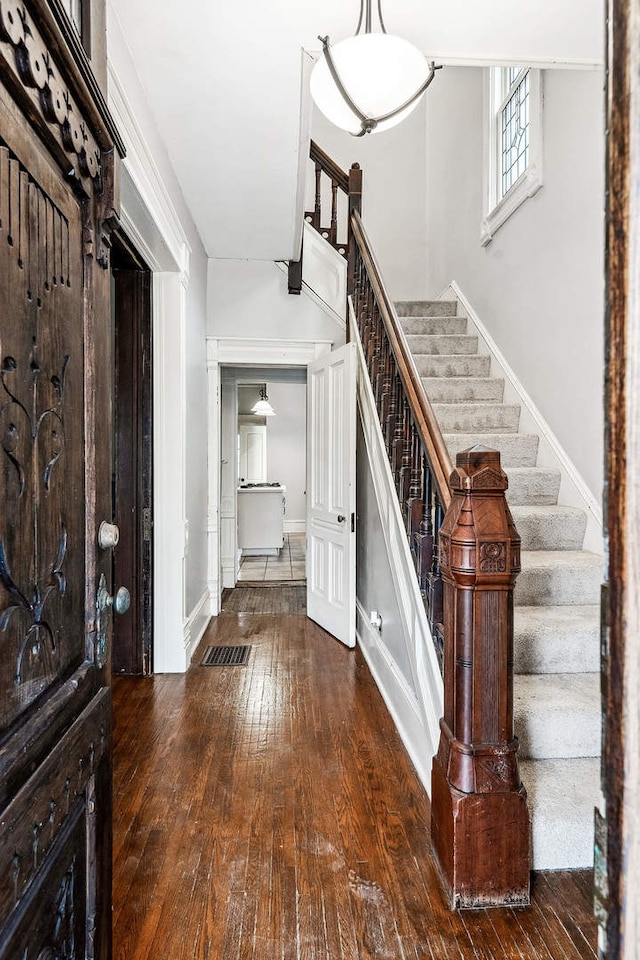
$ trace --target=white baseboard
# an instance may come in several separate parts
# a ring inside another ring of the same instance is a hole
[[[185,670],[189,666],[196,649],[211,619],[211,603],[209,589],[206,589],[183,624],[183,635],[185,662]]]
[[[306,520],[284,520],[284,534],[295,533],[306,533]]]
[[[424,788],[430,795],[431,767],[432,752],[425,746],[425,731],[420,709],[416,696],[383,642],[378,632],[371,624],[366,611],[359,600],[356,600],[356,637],[369,668]]]
[[[520,432],[533,433],[539,435],[538,466],[559,468],[561,475],[559,501],[568,506],[573,506],[583,509],[587,516],[587,526],[583,548],[601,555],[603,548],[603,515],[602,508],[568,456],[549,424],[506,359],[484,323],[460,288],[456,281],[452,281],[436,299],[442,300],[457,299],[479,338],[480,352],[492,357],[491,374],[503,377],[505,381],[505,402],[515,402],[521,405]]]

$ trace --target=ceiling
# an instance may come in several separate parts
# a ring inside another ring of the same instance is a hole
[[[300,217],[296,193],[301,150],[306,156],[309,109],[306,74],[311,60],[304,50],[317,52],[319,32],[337,41],[353,33],[360,8],[356,0],[210,0],[111,0],[161,135],[209,257],[285,260],[295,256]],[[489,0],[386,0],[383,10],[388,31],[407,37],[429,56],[445,64],[504,62],[585,66],[602,61],[604,17],[601,0]]]

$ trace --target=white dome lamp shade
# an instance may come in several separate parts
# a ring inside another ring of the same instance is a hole
[[[261,388],[260,393],[260,398],[251,409],[252,413],[256,415],[265,417],[272,416],[276,416],[275,411],[272,407],[268,399],[267,393],[265,388]]]
[[[386,33],[381,11],[381,0],[378,0],[378,15],[381,32],[371,32],[371,0],[361,0],[360,18],[355,36],[331,46],[328,37],[319,37],[323,45],[323,52],[313,69],[310,81],[310,92],[317,106],[330,122],[356,136],[388,129],[401,121],[411,113],[432,81],[437,68],[434,63],[428,63],[422,53],[408,41]],[[364,32],[360,32],[364,21]]]

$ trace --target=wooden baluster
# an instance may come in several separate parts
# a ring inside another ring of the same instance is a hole
[[[421,591],[425,601],[425,606],[429,623],[432,622],[430,606],[429,579],[432,567],[434,538],[433,533],[434,498],[434,482],[426,455],[423,450],[421,458],[424,481],[424,490],[423,513],[418,534],[416,536],[416,542],[418,550],[418,573]]]
[[[384,433],[387,452],[390,463],[392,462],[392,445],[396,423],[396,419],[399,394],[399,386],[400,376],[397,369],[397,365],[394,358],[392,365],[392,380],[387,415],[384,426]]]
[[[428,605],[432,635],[441,666],[443,669],[444,634],[443,593],[443,584],[440,561],[440,550],[438,534],[444,519],[444,510],[438,495],[434,488],[434,514],[433,529],[434,533],[432,550],[431,563],[428,580]]]
[[[518,739],[513,736],[513,591],[520,564],[520,543],[504,495],[508,481],[500,466],[500,453],[476,447],[458,454],[451,480],[453,498],[440,532],[440,554],[445,587],[445,697],[439,749],[432,767],[432,839],[453,908],[529,903],[530,858],[529,817],[517,760]]]
[[[400,376],[398,376],[398,399],[392,444],[392,470],[398,495],[400,498],[400,473],[402,465],[402,459],[404,443],[404,432],[407,406],[407,402]]]
[[[381,393],[379,412],[380,423],[383,427],[384,432],[388,417],[392,385],[393,357],[389,342],[386,339],[386,351],[385,362],[382,374]]]
[[[314,210],[312,224],[315,229],[319,232],[321,231],[321,221],[322,217],[321,210],[321,184],[322,168],[320,163],[316,161],[315,166],[315,197]]]
[[[337,243],[337,198],[338,184],[335,178],[332,182],[331,193],[332,191],[331,213],[331,217],[329,235],[329,241],[334,247]]]
[[[410,548],[415,561],[417,554],[417,546],[415,536],[419,529],[423,514],[423,480],[421,446],[417,430],[412,419],[411,426],[411,467],[409,489],[407,501],[406,522],[406,528],[409,538]]]
[[[385,373],[388,364],[389,342],[382,322],[379,327],[381,332],[380,339],[380,362],[374,386],[374,393],[379,419],[381,419],[382,396]]]
[[[351,218],[354,211],[362,214],[362,171],[358,163],[354,163],[349,170],[349,190],[348,213],[348,260],[347,283],[347,293],[350,294],[353,292],[355,274],[354,273],[356,244],[352,234]]]
[[[370,354],[368,366],[371,384],[375,387],[376,382],[380,366],[381,348],[381,339],[383,335],[383,325],[377,305],[374,301],[372,312],[373,324],[373,334],[370,345]]]
[[[399,473],[399,496],[402,516],[405,518],[405,530],[407,527],[407,517],[409,502],[412,462],[412,439],[413,425],[409,403],[405,397],[404,409],[403,438],[401,456],[401,463]]]

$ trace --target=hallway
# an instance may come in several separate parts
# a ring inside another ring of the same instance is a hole
[[[591,879],[585,872],[535,875],[532,908],[452,913],[445,906],[429,846],[429,804],[359,650],[348,651],[300,613],[222,613],[209,627],[188,674],[114,679],[114,960],[206,960],[339,960],[443,958],[595,958],[595,924],[591,916]],[[206,645],[251,644],[248,666],[217,668],[199,666]],[[273,598],[280,588],[257,589]]]

